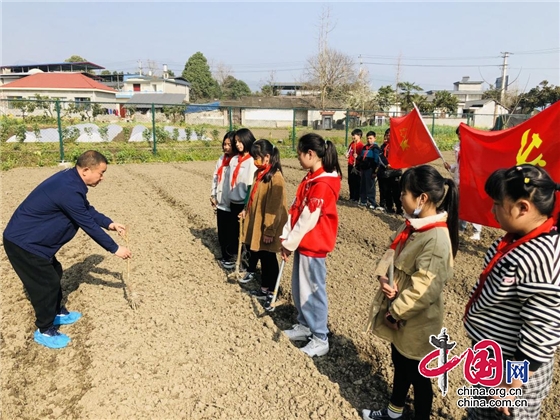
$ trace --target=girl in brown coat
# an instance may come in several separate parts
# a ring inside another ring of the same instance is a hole
[[[284,179],[282,173],[279,150],[268,141],[263,139],[255,142],[251,148],[251,155],[257,168],[245,210],[240,217],[245,217],[244,228],[244,242],[250,250],[250,258],[247,273],[240,282],[246,283],[254,279],[254,275],[258,261],[261,260],[261,288],[250,293],[261,300],[265,300],[265,308],[270,305],[272,295],[279,272],[279,267],[276,254],[281,250],[280,236],[283,227],[287,221],[287,205]]]

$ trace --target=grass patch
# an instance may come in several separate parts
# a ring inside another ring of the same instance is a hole
[[[153,142],[149,141],[133,142],[126,141],[130,134],[133,125],[123,123],[123,130],[112,142],[90,143],[77,143],[66,138],[63,144],[63,156],[60,152],[60,146],[58,142],[32,143],[16,142],[7,144],[5,136],[0,146],[0,164],[2,170],[8,170],[17,167],[31,167],[54,166],[60,163],[62,159],[67,162],[75,163],[77,157],[87,150],[94,149],[105,155],[110,163],[116,164],[152,162],[176,162],[217,160],[222,153],[221,144],[221,131],[219,137],[214,131],[212,141],[179,141],[167,138],[163,141],[156,143],[156,153],[154,153]],[[268,135],[261,138],[269,138],[280,150],[282,158],[293,158],[298,156],[292,147],[291,130],[284,130],[265,129]],[[455,133],[455,127],[435,126],[434,131],[434,137],[441,151],[451,150],[457,139]],[[330,130],[317,132],[335,144],[340,155],[344,154],[346,147],[345,130]],[[376,132],[378,144],[382,141],[383,134],[388,126],[377,126],[375,127],[361,127],[364,135],[371,130]],[[312,131],[306,127],[298,127],[296,131],[296,140],[293,146],[297,146],[297,138]],[[3,134],[16,129],[19,124],[12,118],[9,129],[4,128]],[[225,130],[220,126],[219,131]]]

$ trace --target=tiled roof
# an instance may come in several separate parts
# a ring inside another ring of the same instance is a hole
[[[116,92],[116,90],[94,80],[80,73],[39,73],[22,78],[10,83],[3,85],[0,89],[66,89],[89,90],[100,90],[110,92]]]

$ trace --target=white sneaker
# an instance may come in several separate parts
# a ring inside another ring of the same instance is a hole
[[[311,357],[318,356],[323,356],[327,354],[329,350],[329,346],[328,339],[322,340],[314,335],[309,342],[305,347],[301,348],[302,351]]]
[[[305,341],[309,339],[312,335],[311,330],[307,327],[303,325],[299,324],[292,325],[292,329],[282,331],[288,338],[293,341]]]
[[[481,236],[480,232],[475,232],[470,238],[471,240],[478,241],[481,239]]]

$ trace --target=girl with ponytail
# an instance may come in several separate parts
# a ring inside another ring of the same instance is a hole
[[[254,279],[257,265],[260,259],[261,265],[261,287],[250,293],[258,299],[264,301],[265,309],[270,311],[274,309],[270,306],[275,285],[279,272],[277,253],[281,250],[280,236],[283,227],[287,220],[287,207],[285,187],[285,183],[282,173],[279,150],[267,140],[263,139],[255,142],[250,149],[250,153],[257,168],[252,185],[248,193],[248,199],[244,210],[240,216],[245,218],[244,225],[244,242],[250,251],[249,265],[244,278],[239,281],[246,284]]]
[[[433,393],[431,380],[420,374],[418,367],[420,360],[434,349],[429,340],[431,335],[440,335],[444,315],[443,288],[453,274],[453,259],[457,252],[458,244],[458,190],[453,180],[444,178],[434,167],[423,165],[408,169],[400,179],[401,200],[406,220],[392,238],[391,248],[395,250],[394,271],[394,286],[390,285],[387,277],[379,277],[380,287],[372,303],[369,326],[374,334],[391,342],[392,361],[395,369],[392,393],[388,407],[378,410],[363,410],[363,420],[401,419],[410,385],[414,387],[414,418],[418,420],[430,420]]]
[[[468,419],[488,418],[501,415],[495,411],[500,411],[514,419],[538,419],[542,401],[550,391],[555,352],[560,342],[560,256],[559,214],[554,214],[560,188],[541,167],[525,164],[495,171],[486,181],[485,191],[494,201],[492,212],[506,235],[495,241],[487,252],[485,259],[485,267],[471,292],[464,316],[464,323],[468,336],[476,343],[482,340],[492,340],[501,346],[504,369],[504,377],[499,387],[506,388],[522,388],[522,397],[528,404],[512,404],[513,408],[506,407],[486,409],[478,408],[468,410]],[[507,363],[516,361],[528,363],[528,381],[515,377],[508,384],[505,377]],[[510,395],[505,399],[515,399]]]

